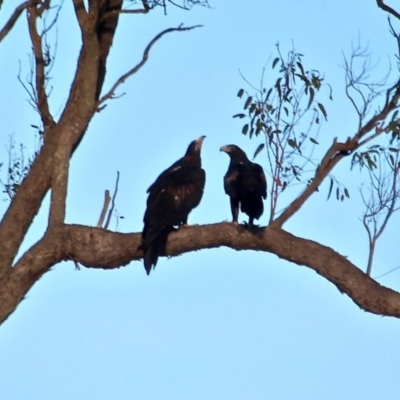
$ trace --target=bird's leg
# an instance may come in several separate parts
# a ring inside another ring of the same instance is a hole
[[[249,217],[249,222],[244,222],[244,225],[249,229],[256,229],[260,227],[260,225],[258,225],[254,224],[254,217]]]
[[[230,201],[232,216],[232,221],[233,223],[237,223],[238,219],[239,209],[239,202],[237,199],[231,198],[230,197]]]

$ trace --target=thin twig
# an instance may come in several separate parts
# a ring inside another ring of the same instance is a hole
[[[118,170],[117,172],[117,175],[115,188],[114,193],[112,199],[111,207],[109,211],[106,223],[104,227],[104,229],[107,229],[109,225],[111,219],[112,213],[114,209],[116,196],[118,191],[119,181],[120,174]]]
[[[201,25],[197,25],[189,27],[184,27],[180,26],[176,28],[170,28],[165,30],[161,32],[153,38],[144,50],[142,60],[134,67],[118,79],[107,93],[102,97],[101,97],[97,103],[97,107],[108,99],[112,99],[114,96],[115,90],[128,78],[140,70],[147,61],[149,56],[149,52],[156,42],[162,38],[165,35],[172,32],[180,32],[187,31],[203,26]]]
[[[104,201],[103,207],[101,213],[99,220],[97,224],[97,227],[100,228],[102,227],[105,217],[107,211],[111,200],[110,194],[109,190],[105,190]]]
[[[377,280],[391,273],[400,268],[400,266],[399,266],[397,267],[396,267],[378,276],[373,278],[375,280]]]

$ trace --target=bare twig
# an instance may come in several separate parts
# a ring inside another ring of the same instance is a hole
[[[362,128],[363,124],[369,113],[373,101],[384,93],[384,88],[387,88],[387,82],[390,70],[379,82],[371,81],[369,75],[376,65],[371,65],[371,55],[368,51],[368,45],[362,46],[359,41],[356,46],[352,46],[352,51],[348,60],[343,54],[344,59],[345,79],[345,89],[346,95],[352,104],[358,116],[358,131]],[[356,68],[355,64],[361,62],[361,66]]]
[[[99,220],[97,224],[97,227],[100,228],[102,227],[105,217],[107,211],[111,200],[110,194],[109,190],[105,190],[104,201],[103,207],[101,213]]]
[[[119,183],[119,178],[120,176],[119,171],[117,171],[117,175],[115,187],[114,194],[113,194],[111,207],[109,211],[106,223],[104,226],[104,229],[107,229],[109,225],[111,219],[112,213],[114,209],[115,204],[115,200],[117,195]]]
[[[375,168],[368,168],[370,183],[369,191],[370,193],[367,201],[362,191],[360,191],[362,199],[366,208],[362,220],[364,227],[367,231],[369,244],[369,254],[366,271],[367,275],[371,275],[374,254],[377,241],[384,231],[390,219],[395,211],[397,211],[396,205],[400,197],[399,182],[399,153],[400,149],[398,147],[395,156],[386,154],[385,150],[382,148],[377,157],[378,166]],[[389,166],[391,170],[388,174],[385,174],[385,166]],[[383,222],[379,221],[383,216]]]
[[[380,275],[373,278],[375,280],[377,280],[399,269],[400,269],[400,266],[393,268],[390,270]]]
[[[181,25],[176,28],[170,28],[165,30],[161,32],[153,38],[144,50],[142,60],[134,67],[118,79],[111,88],[105,95],[100,98],[97,104],[98,106],[104,102],[108,99],[114,98],[114,94],[116,89],[128,78],[139,71],[144,65],[147,62],[149,55],[151,49],[158,40],[159,40],[165,35],[172,32],[180,32],[187,31],[203,26],[201,25],[197,25],[189,27],[184,27]]]

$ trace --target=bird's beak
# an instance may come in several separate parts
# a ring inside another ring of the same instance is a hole
[[[228,153],[229,149],[228,151],[228,146],[223,146],[220,148],[220,152],[221,151]]]
[[[199,137],[196,141],[196,148],[200,150],[202,148],[202,144],[204,140],[207,137],[203,135],[204,136]]]

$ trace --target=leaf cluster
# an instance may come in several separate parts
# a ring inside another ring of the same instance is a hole
[[[305,68],[303,61],[303,55],[293,50],[289,51],[286,57],[283,56],[277,43],[277,56],[272,60],[271,71],[267,75],[276,77],[269,86],[263,84],[266,73],[266,67],[263,71],[260,88],[251,85],[255,93],[250,95],[245,89],[241,88],[236,96],[244,100],[243,112],[237,113],[232,117],[247,120],[242,127],[242,133],[250,138],[263,138],[254,154],[254,158],[262,151],[266,149],[268,161],[267,168],[273,182],[271,189],[272,211],[271,220],[276,210],[276,205],[279,194],[283,191],[293,182],[307,183],[307,178],[302,175],[309,172],[305,167],[310,163],[317,167],[316,163],[312,159],[313,147],[319,144],[317,139],[321,122],[329,119],[324,103],[319,100],[321,91],[325,87],[329,88],[329,97],[332,101],[332,90],[318,70]]]

